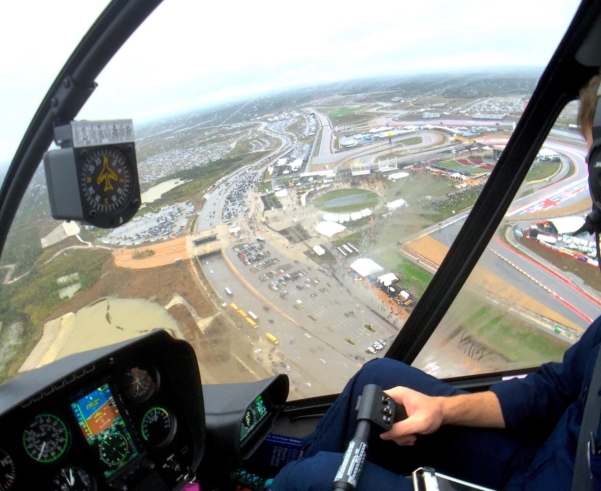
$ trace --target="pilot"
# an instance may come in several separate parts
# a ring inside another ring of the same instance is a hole
[[[357,490],[402,491],[413,490],[412,482],[405,477],[418,467],[429,466],[441,473],[491,488],[515,491],[571,490],[577,445],[585,403],[601,341],[601,317],[591,324],[579,341],[567,350],[561,363],[547,363],[523,379],[513,379],[493,385],[488,391],[470,394],[451,386],[412,367],[391,359],[375,360],[365,365],[349,382],[341,394],[320,421],[315,431],[305,439],[303,459],[289,464],[278,474],[271,486],[271,491],[310,490],[330,490],[348,443],[355,431],[356,402],[365,384],[378,383],[397,402],[405,407],[409,418],[398,423],[371,443]],[[601,75],[595,75],[581,91],[578,121],[582,133],[590,148]],[[595,489],[601,489],[601,472],[594,479]],[[601,453],[590,458],[601,460]]]

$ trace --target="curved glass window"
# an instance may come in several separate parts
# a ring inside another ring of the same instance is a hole
[[[536,1],[500,7],[496,4],[438,2],[417,6],[388,1],[359,10],[345,2],[299,4],[292,12],[276,2],[204,3],[171,0],[159,6],[98,77],[99,86],[77,119],[133,119],[143,205],[132,222],[111,231],[52,220],[41,168],[20,207],[0,263],[4,283],[0,292],[0,380],[75,352],[126,339],[160,328],[190,342],[196,351],[204,383],[252,381],[285,372],[290,377],[293,399],[338,392],[364,362],[384,354],[410,314],[454,237],[453,232],[469,212],[498,157],[497,144],[509,136],[576,7],[576,2],[558,2],[541,21]],[[515,274],[507,282],[519,296],[527,281]],[[470,344],[454,328],[451,321],[452,343]],[[484,298],[481,309],[495,311],[494,298]],[[507,263],[490,252],[495,263],[494,275]],[[536,180],[557,178],[543,173]],[[477,308],[469,316],[481,316]]]

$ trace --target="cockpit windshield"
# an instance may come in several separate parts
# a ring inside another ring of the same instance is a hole
[[[133,119],[142,205],[131,222],[111,230],[51,219],[43,167],[38,170],[19,208],[0,262],[0,382],[64,356],[162,329],[193,344],[204,383],[249,382],[285,372],[290,378],[292,400],[338,392],[366,361],[385,354],[417,304],[487,180],[577,6],[576,0],[547,2],[543,16],[538,2],[383,2],[362,5],[345,2],[304,2],[284,7],[281,2],[205,2],[171,0],[159,6],[97,78],[98,86],[77,120]],[[601,285],[588,283],[586,270],[569,269],[588,260],[588,238],[565,243],[563,248],[584,255],[567,264],[549,252],[568,225],[554,218],[579,214],[586,187],[581,175],[584,144],[576,128],[574,108],[568,104],[518,197],[486,258],[416,364],[437,376],[453,376],[523,367],[558,357],[586,326],[600,297]],[[68,26],[39,25],[33,32],[22,32],[24,22],[10,22],[0,33],[0,42],[11,50],[0,71],[0,164],[10,159],[33,111],[58,70],[46,51],[46,40],[55,36],[72,48],[106,1],[77,3],[62,8],[42,2],[37,6],[61,17]],[[581,279],[578,312],[547,301],[539,274],[553,274],[564,267]],[[18,27],[20,38],[8,39]]]

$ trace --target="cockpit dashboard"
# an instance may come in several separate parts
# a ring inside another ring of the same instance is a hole
[[[70,356],[25,374],[0,387],[0,491],[18,491],[36,489],[52,491],[135,491],[142,490],[159,491],[180,489],[195,478],[207,444],[203,390],[194,351],[186,341],[176,340],[164,331],[156,331],[138,339],[112,346]],[[228,385],[208,386],[213,400],[210,405],[213,455],[240,455],[259,444],[269,431],[270,425],[285,401],[288,391],[287,377],[282,376],[255,384],[249,384],[245,392],[233,391]],[[223,432],[223,439],[216,432]]]

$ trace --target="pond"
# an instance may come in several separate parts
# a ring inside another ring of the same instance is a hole
[[[325,202],[322,206],[327,209],[330,208],[336,208],[341,207],[348,206],[360,203],[366,200],[368,196],[367,193],[363,193],[359,194],[353,194],[332,199]]]

